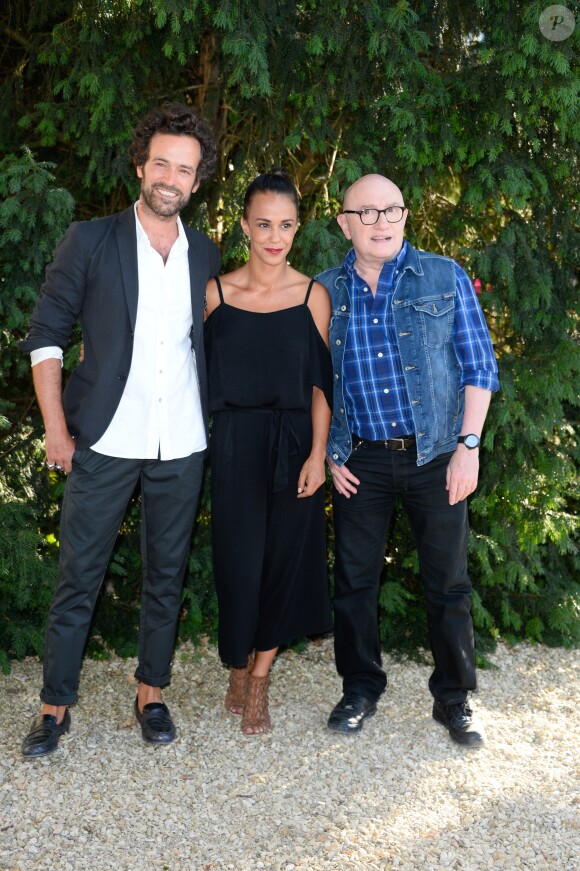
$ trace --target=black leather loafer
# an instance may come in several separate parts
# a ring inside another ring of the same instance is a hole
[[[474,748],[483,746],[486,740],[482,726],[477,721],[473,715],[473,711],[466,702],[452,705],[444,705],[435,699],[433,707],[433,718],[448,729],[451,738],[456,742],[465,746]]]
[[[163,703],[155,702],[145,705],[142,713],[140,712],[137,699],[136,698],[134,708],[137,720],[141,727],[143,739],[149,743],[162,744],[167,744],[173,741],[176,736],[176,729],[167,706]]]
[[[67,707],[63,720],[58,724],[55,716],[46,714],[39,714],[33,718],[29,732],[22,742],[22,753],[24,757],[34,758],[43,756],[56,751],[61,735],[69,732],[71,723],[70,713]]]
[[[346,734],[352,734],[358,732],[362,729],[364,720],[373,716],[376,712],[376,702],[361,695],[353,693],[346,693],[330,714],[328,721],[328,727],[330,730]]]

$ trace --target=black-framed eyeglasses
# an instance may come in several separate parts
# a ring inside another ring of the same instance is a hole
[[[360,210],[344,210],[342,214],[357,214],[364,225],[373,225],[377,223],[381,214],[384,214],[388,223],[397,223],[401,221],[405,211],[407,211],[406,207],[396,206],[391,206],[384,209],[367,208]]]

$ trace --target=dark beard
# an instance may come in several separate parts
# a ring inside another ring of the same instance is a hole
[[[189,202],[191,195],[185,196],[174,188],[158,185],[155,187],[161,187],[167,190],[175,191],[178,195],[177,199],[169,203],[165,202],[156,192],[156,188],[148,187],[142,185],[141,192],[141,198],[151,212],[160,217],[171,217],[179,213],[186,207]]]

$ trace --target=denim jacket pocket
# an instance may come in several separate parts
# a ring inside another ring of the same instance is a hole
[[[423,342],[427,347],[434,349],[440,348],[449,343],[451,339],[453,327],[455,310],[455,293],[451,293],[440,296],[425,298],[411,302],[412,309],[420,327],[420,331]]]

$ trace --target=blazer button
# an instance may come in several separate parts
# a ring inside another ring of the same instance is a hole
[[[127,377],[125,373],[121,373],[118,377],[119,377],[119,380],[124,381],[126,381]]]

